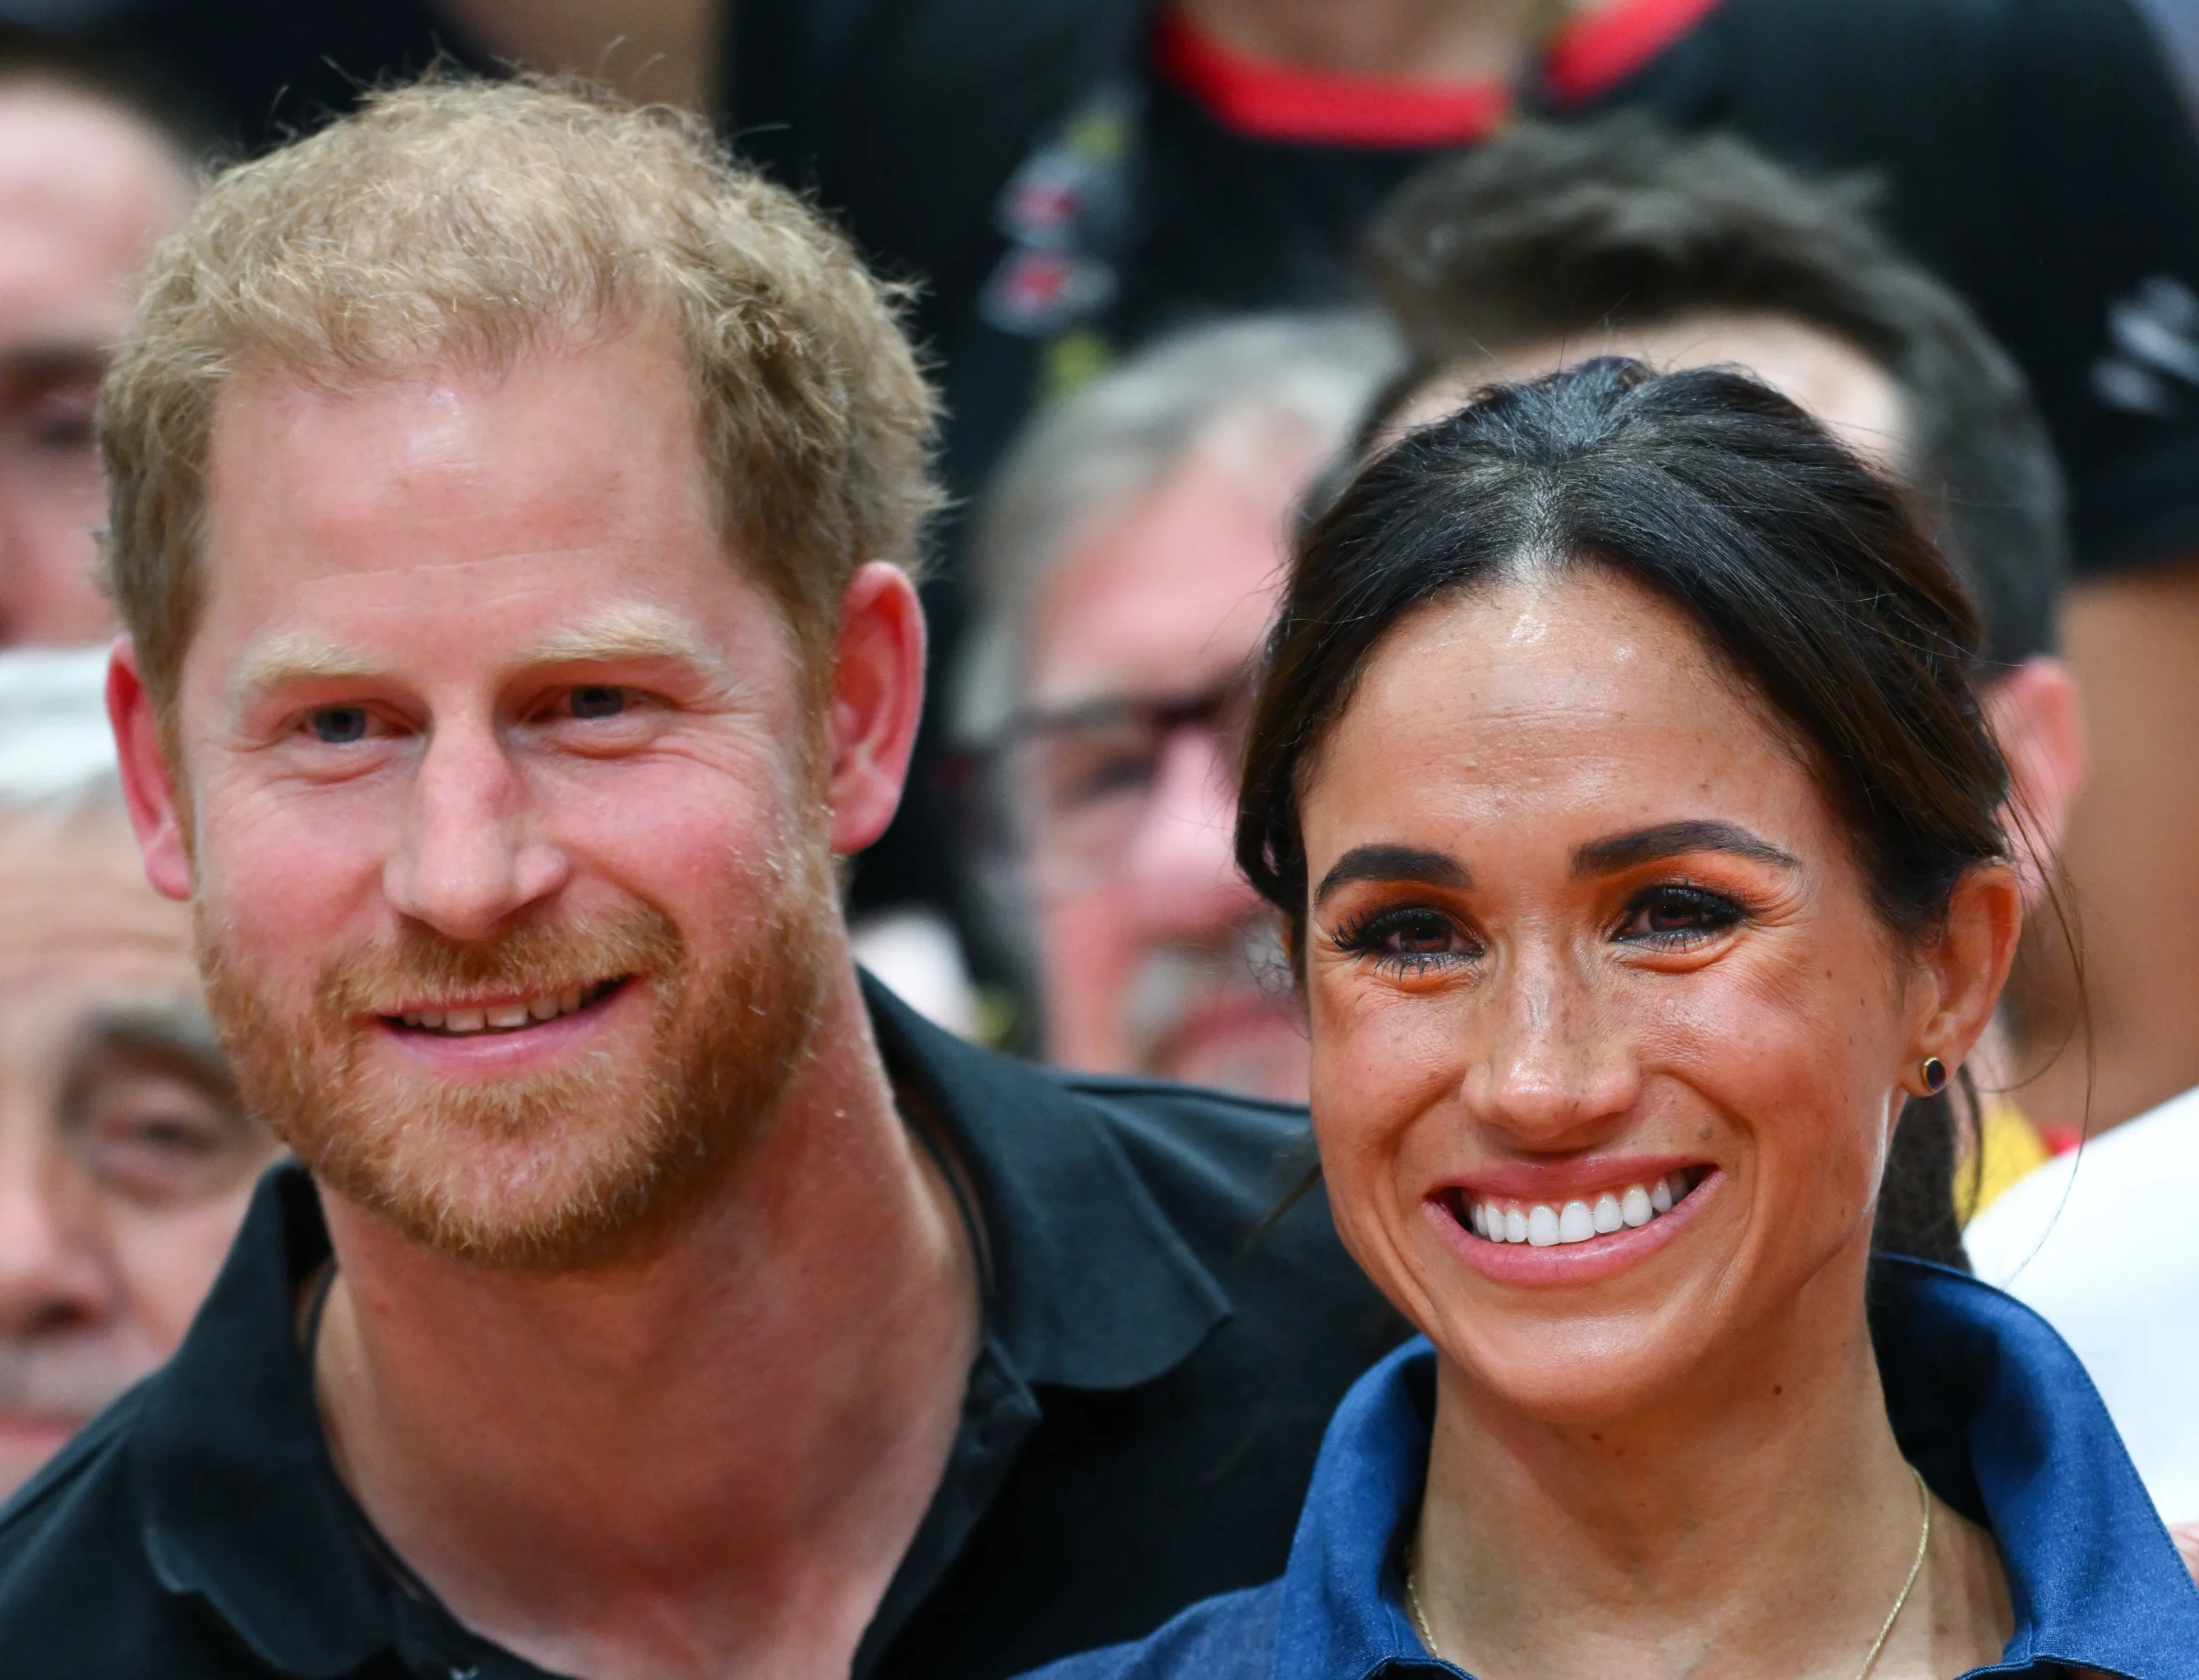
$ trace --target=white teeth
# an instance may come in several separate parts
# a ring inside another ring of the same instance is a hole
[[[1538,1247],[1580,1243],[1625,1228],[1638,1228],[1668,1211],[1689,1193],[1687,1176],[1681,1172],[1658,1180],[1651,1185],[1631,1184],[1622,1194],[1602,1193],[1592,1204],[1582,1198],[1565,1202],[1560,1210],[1547,1205],[1502,1206],[1494,1201],[1465,1200],[1464,1221],[1476,1235],[1494,1243],[1527,1243]]]
[[[543,994],[515,1003],[444,1010],[421,1010],[403,1014],[399,1019],[409,1027],[440,1031],[451,1034],[466,1034],[492,1031],[511,1031],[580,1010],[587,988],[574,987],[557,993]]]

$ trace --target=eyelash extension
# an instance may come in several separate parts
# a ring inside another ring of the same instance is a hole
[[[1626,936],[1631,944],[1650,944],[1660,949],[1678,951],[1688,950],[1749,919],[1750,908],[1726,892],[1684,879],[1659,883],[1643,889],[1629,901],[1621,923],[1622,929],[1659,896],[1684,902],[1689,909],[1703,915],[1709,925],[1651,931]]]
[[[1385,923],[1394,924],[1410,917],[1425,917],[1441,921],[1447,927],[1455,926],[1449,916],[1423,906],[1392,906],[1362,912],[1339,924],[1329,935],[1332,945],[1342,954],[1372,958],[1377,968],[1406,976],[1423,974],[1430,967],[1457,960],[1459,954],[1450,952],[1384,952],[1376,948]]]

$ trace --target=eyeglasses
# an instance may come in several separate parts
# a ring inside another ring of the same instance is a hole
[[[1215,795],[1213,818],[1225,821],[1253,704],[1253,687],[1242,674],[1189,695],[1143,698],[1110,697],[1058,709],[1026,713],[1012,721],[988,759],[997,806],[1013,813],[1016,845],[1033,889],[1044,894],[1071,891],[1102,882],[1119,868],[1153,811],[1168,774],[1172,753],[1181,747],[1204,747],[1206,790]]]

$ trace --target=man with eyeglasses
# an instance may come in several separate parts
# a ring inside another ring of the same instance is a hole
[[[1307,1043],[1268,922],[1231,856],[1237,746],[1250,697],[1250,676],[1300,497],[1340,448],[1397,357],[1386,330],[1356,314],[1260,317],[1194,330],[1133,358],[1045,414],[1005,464],[985,507],[975,558],[986,624],[960,696],[963,738],[980,750],[990,832],[986,876],[996,898],[1031,930],[1048,1055],[1075,1069],[1154,1075],[1296,1101],[1305,1092]]]

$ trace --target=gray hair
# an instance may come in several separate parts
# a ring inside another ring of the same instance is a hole
[[[93,802],[118,802],[115,748],[104,702],[108,649],[100,647],[67,650],[17,649],[0,652],[0,813],[37,808],[64,817]]]
[[[1034,419],[1011,451],[979,507],[970,569],[978,620],[956,691],[955,732],[963,740],[984,739],[1011,716],[1024,686],[1028,621],[1045,582],[1069,545],[1095,518],[1123,507],[1162,485],[1207,432],[1239,415],[1273,416],[1300,429],[1319,453],[1342,453],[1373,399],[1403,366],[1403,348],[1384,319],[1368,311],[1333,311],[1250,316],[1188,329],[1144,348]]]

